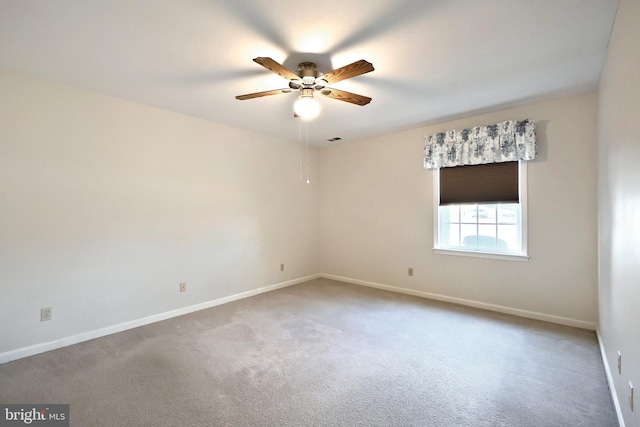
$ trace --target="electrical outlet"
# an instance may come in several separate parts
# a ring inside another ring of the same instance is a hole
[[[621,353],[619,350],[617,353],[617,366],[619,374],[623,373],[622,372],[622,362],[621,357],[622,359]]]
[[[634,410],[634,388],[632,383],[630,381],[629,384],[629,394],[630,404],[630,408],[633,413]]]
[[[50,307],[46,308],[41,308],[41,322],[51,320],[52,316],[52,308]]]
[[[284,264],[280,264],[280,271],[284,271]]]
[[[186,292],[186,282],[181,282],[179,285],[179,291],[182,292]]]
[[[413,276],[413,268],[408,268],[408,276]]]

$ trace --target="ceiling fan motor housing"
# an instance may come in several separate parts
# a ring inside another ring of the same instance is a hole
[[[320,74],[315,63],[308,62],[304,62],[299,64],[298,69],[298,74],[301,78],[308,77],[313,77],[314,79],[320,75]]]
[[[307,88],[311,88],[317,90],[323,89],[328,83],[328,82],[320,77],[324,75],[317,69],[316,63],[307,62],[299,63],[298,70],[298,74],[301,78],[301,81],[294,81],[290,82],[290,87],[294,89]]]

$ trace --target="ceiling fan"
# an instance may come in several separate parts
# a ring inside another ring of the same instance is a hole
[[[294,105],[295,116],[300,116],[304,118],[311,118],[319,112],[319,106],[313,98],[313,94],[317,91],[330,98],[339,100],[362,106],[370,102],[372,98],[329,87],[334,83],[373,71],[373,65],[365,60],[360,60],[324,74],[317,70],[316,64],[309,62],[299,63],[297,74],[291,71],[270,57],[256,57],[253,61],[286,79],[290,81],[287,88],[283,88],[236,96],[237,100],[244,100],[290,92],[294,90],[300,90],[300,96]],[[304,103],[316,110],[310,113],[304,112]],[[314,108],[311,104],[315,104]]]

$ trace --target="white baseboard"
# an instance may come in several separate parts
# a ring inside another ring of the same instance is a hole
[[[454,297],[387,285],[334,275],[321,273],[319,277],[375,288],[431,299],[446,302],[467,306],[528,318],[590,330],[595,330],[596,326],[595,322],[591,322],[525,310],[504,306],[486,303]]]
[[[0,353],[0,364],[27,357],[75,344],[135,328],[186,314],[231,302],[278,289],[290,286],[320,277],[319,273],[267,286],[225,297],[170,311],[153,315],[146,317],[67,337],[62,338],[54,341],[38,344],[2,353]]]
[[[534,319],[591,330],[596,330],[595,323],[497,305],[410,289],[392,286],[334,275],[319,273],[259,288],[253,290],[182,308],[103,328],[63,338],[53,341],[0,353],[0,364],[27,357],[127,330],[212,307],[267,292],[297,284],[320,277],[380,289],[447,302]]]
[[[596,333],[603,362],[607,381],[616,412],[618,420],[620,427],[625,427],[625,423],[624,421],[620,404],[615,387],[612,374],[609,365],[603,342],[600,333],[599,328],[596,328]]]

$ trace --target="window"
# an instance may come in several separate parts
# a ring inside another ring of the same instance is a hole
[[[502,258],[515,258],[526,259],[527,252],[526,201],[526,162],[520,161],[438,169],[434,171],[434,198],[436,223],[434,233],[434,248],[436,252]]]

